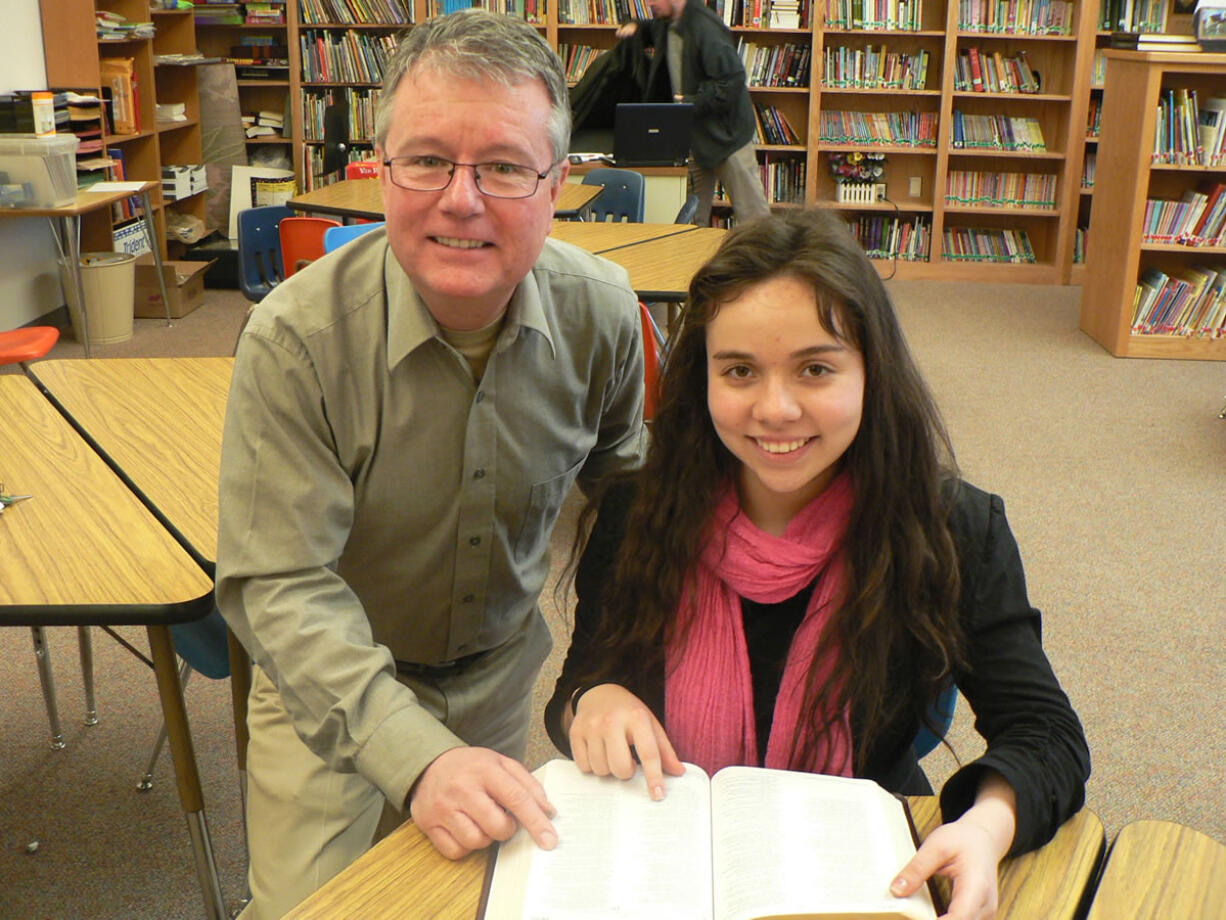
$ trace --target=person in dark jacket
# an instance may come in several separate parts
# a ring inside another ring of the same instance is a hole
[[[675,101],[694,104],[695,118],[691,142],[690,184],[699,201],[695,222],[701,226],[709,224],[716,179],[723,183],[738,222],[746,222],[770,214],[754,150],[755,120],[745,72],[728,27],[700,0],[647,0],[655,19],[627,23],[617,30],[619,39],[639,32],[645,46],[654,50],[653,70],[663,58]]]
[[[912,743],[936,701],[952,681],[970,705],[987,751],[955,772],[940,793],[943,820],[890,886],[895,895],[908,896],[934,873],[953,879],[949,920],[986,920],[995,914],[999,860],[1043,845],[1082,804],[1091,762],[1083,730],[1042,649],[1040,613],[1028,601],[1022,563],[1000,499],[960,480],[940,415],[914,362],[881,279],[839,217],[810,208],[782,213],[735,229],[692,281],[687,305],[665,369],[647,459],[640,473],[618,479],[581,520],[580,534],[599,510],[577,568],[574,636],[544,720],[552,739],[584,772],[634,778],[638,760],[652,798],[690,761],[710,772],[737,763],[868,778],[896,793],[931,793]]]

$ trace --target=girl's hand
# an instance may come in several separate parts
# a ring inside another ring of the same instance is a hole
[[[612,775],[622,779],[631,779],[636,771],[635,754],[642,767],[649,794],[653,800],[663,799],[665,794],[663,774],[682,775],[684,769],[659,721],[645,704],[622,686],[615,684],[601,684],[584,691],[579,698],[568,732],[573,758],[580,771],[601,776]]]
[[[943,825],[928,836],[915,855],[901,871],[891,886],[891,892],[898,897],[908,896],[935,874],[949,878],[953,884],[948,910],[940,920],[994,920],[998,903],[998,865],[1011,846],[1016,826],[1016,804],[1013,789],[1003,777],[989,771],[980,784],[975,804],[956,821]]]
[[[625,39],[635,34],[637,30],[637,24],[633,22],[629,22],[619,26],[615,34],[618,39]]]

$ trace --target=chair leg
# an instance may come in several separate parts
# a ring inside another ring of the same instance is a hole
[[[98,724],[97,712],[94,689],[94,679],[92,637],[89,626],[78,626],[78,641],[86,708],[84,720],[84,725],[91,726]]]
[[[31,627],[34,650],[38,666],[40,679],[51,730],[51,747],[58,750],[65,747],[58,711],[55,689],[49,654],[45,641],[45,633],[43,627]]]
[[[153,785],[153,773],[158,760],[167,740],[167,729],[164,720],[162,724],[145,771],[136,786],[137,790],[143,792],[149,791]],[[192,670],[189,664],[185,661],[181,661],[180,668],[180,683],[185,689]]]

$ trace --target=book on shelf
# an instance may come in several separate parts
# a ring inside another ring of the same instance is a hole
[[[915,835],[906,803],[871,781],[750,767],[728,767],[711,776],[690,764],[682,777],[669,777],[666,799],[651,801],[641,775],[630,781],[581,773],[572,761],[552,760],[536,772],[555,808],[559,844],[551,851],[541,850],[524,830],[499,847],[481,916],[489,920],[570,915],[581,909],[586,916],[729,918],[841,918],[929,920],[938,916],[928,887],[902,899],[890,895],[889,884],[916,851]]]
[[[1114,49],[1157,52],[1201,52],[1201,47],[1193,35],[1139,32],[1112,32],[1110,39],[1110,47]]]

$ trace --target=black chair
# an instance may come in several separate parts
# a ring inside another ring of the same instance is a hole
[[[349,110],[346,101],[330,103],[325,109],[323,119],[323,174],[327,175],[344,170],[349,162],[350,145],[349,138]]]

